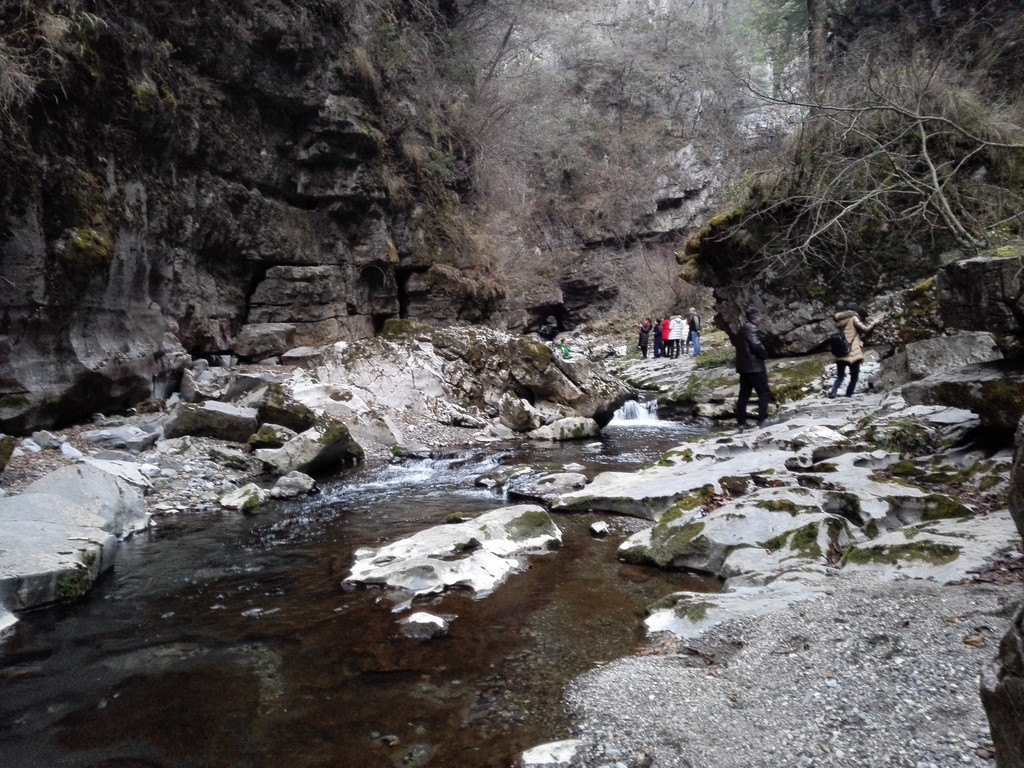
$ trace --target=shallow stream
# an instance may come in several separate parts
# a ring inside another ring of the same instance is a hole
[[[595,442],[484,449],[447,458],[356,469],[306,501],[270,504],[254,515],[179,515],[160,518],[156,526],[122,544],[116,567],[81,604],[27,613],[0,648],[0,765],[4,768],[212,768],[448,766],[508,768],[525,748],[571,735],[562,713],[561,690],[572,677],[596,665],[633,652],[643,646],[643,610],[658,598],[679,589],[713,590],[717,586],[691,576],[629,566],[615,560],[616,549],[638,522],[606,517],[614,533],[595,539],[587,530],[595,515],[555,515],[565,543],[559,551],[529,558],[528,566],[484,600],[455,592],[416,604],[425,611],[454,617],[448,637],[431,641],[410,640],[399,634],[393,596],[385,591],[343,587],[355,547],[385,543],[441,522],[452,512],[487,510],[508,503],[499,493],[475,486],[473,480],[499,464],[583,464],[590,477],[602,470],[640,468],[697,430],[658,420],[633,403]]]

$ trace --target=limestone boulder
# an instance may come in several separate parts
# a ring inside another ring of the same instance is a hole
[[[257,409],[236,406],[216,401],[207,401],[200,404],[180,403],[172,409],[164,424],[164,436],[169,439],[185,436],[209,437],[228,441],[244,443],[257,431],[259,424]]]
[[[696,497],[707,484],[708,476],[698,471],[683,473],[673,471],[672,467],[654,466],[635,473],[619,472],[601,472],[583,489],[566,493],[552,500],[551,509],[556,512],[577,512],[590,511],[627,515],[655,521],[674,506],[684,500]],[[697,467],[706,470],[714,464],[712,457],[697,461]]]
[[[1007,247],[1003,253],[998,252],[952,262],[940,271],[936,280],[941,314],[947,326],[1008,336],[1022,336],[1021,319],[1024,315],[1024,294],[1021,271],[1021,248]]]
[[[300,402],[280,382],[262,382],[237,399],[236,405],[256,409],[260,423],[277,425],[285,427],[296,432],[301,432],[313,426],[317,417],[315,412],[309,407]]]
[[[192,368],[184,370],[180,384],[179,393],[181,400],[191,403],[200,402],[207,400],[218,400],[225,396],[231,381],[232,374],[230,370],[222,367],[211,367],[204,361],[197,361]]]
[[[355,553],[355,561],[346,582],[384,585],[416,595],[436,593],[455,587],[469,588],[477,597],[489,594],[520,566],[519,556],[560,546],[561,532],[544,509],[535,505],[520,505],[493,510],[467,521],[430,528],[379,548],[360,548]]]
[[[296,436],[296,432],[286,427],[274,424],[264,423],[259,428],[247,441],[247,448],[251,451],[262,448],[280,448],[290,440]]]
[[[505,485],[505,491],[509,498],[546,503],[557,497],[569,492],[584,488],[587,483],[587,478],[584,474],[573,472],[543,472],[539,473],[520,474],[510,479]]]
[[[42,430],[32,433],[29,438],[43,449],[58,450],[62,444],[62,440],[49,431]]]
[[[0,603],[12,610],[23,610],[59,601],[76,599],[88,592],[96,578],[113,566],[117,547],[117,537],[104,530],[106,521],[91,510],[69,500],[67,496],[46,493],[24,492],[17,495],[0,498]]]
[[[147,465],[137,463],[136,461],[110,458],[111,459],[101,458],[98,453],[96,456],[85,456],[80,459],[82,463],[96,468],[128,484],[137,490],[140,494],[144,496],[151,492],[153,488],[151,476],[147,470]]]
[[[218,501],[221,507],[242,512],[250,512],[254,511],[269,498],[270,494],[267,490],[254,483],[250,483],[222,495]]]
[[[917,341],[909,342],[893,355],[881,361],[880,369],[874,380],[884,390],[892,390],[912,381],[917,381],[941,373],[976,364],[1000,360],[1003,356],[994,336],[986,332],[964,331]]]
[[[312,493],[316,490],[316,481],[310,476],[298,471],[293,471],[277,479],[275,484],[270,490],[270,496],[274,498],[293,498]]]
[[[293,323],[250,323],[242,326],[232,345],[232,350],[241,360],[260,360],[280,355],[287,350],[293,348],[296,328]]]
[[[516,395],[512,392],[507,392],[502,395],[497,404],[499,420],[503,425],[516,432],[529,432],[542,426],[546,421],[544,416],[526,400]]]
[[[85,431],[81,435],[82,440],[98,448],[108,450],[124,450],[134,453],[139,453],[153,446],[160,437],[159,431],[147,431],[135,425],[124,425],[103,429]]]
[[[222,445],[215,444],[210,447],[208,451],[209,458],[217,464],[221,466],[243,471],[258,471],[257,463],[252,456],[245,452],[237,449]]]
[[[279,475],[286,475],[293,471],[315,474],[334,470],[353,465],[364,458],[364,450],[352,437],[346,424],[327,418],[320,418],[314,426],[298,434],[284,445],[276,449],[257,449],[254,453],[269,469]]]
[[[88,510],[102,520],[101,529],[119,538],[124,538],[139,530],[145,529],[151,522],[139,486],[94,464],[79,463],[61,467],[40,478],[25,488],[22,495],[42,494],[65,499],[67,503]],[[140,479],[140,483],[148,484],[148,480]]]
[[[829,551],[850,540],[849,523],[841,517],[811,510],[796,514],[736,502],[719,508],[707,515],[697,518],[682,516],[664,518],[651,528],[633,535],[620,546],[619,557],[628,562],[691,570],[723,576],[726,561],[736,549],[750,547],[771,552],[784,551],[788,556],[823,564]]]
[[[968,366],[930,376],[904,386],[902,392],[905,399],[912,404],[932,404],[967,409],[977,414],[983,425],[1010,430],[1015,429],[1019,420],[1024,413],[1024,360],[1004,360]]]
[[[565,441],[586,439],[598,436],[601,430],[599,425],[593,418],[579,417],[568,417],[559,419],[552,423],[543,426],[528,433],[529,438],[535,440]]]

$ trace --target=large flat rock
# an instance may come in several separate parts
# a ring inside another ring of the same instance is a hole
[[[465,522],[435,526],[379,548],[362,548],[356,551],[351,573],[346,581],[351,583],[380,584],[416,595],[436,593],[454,587],[469,588],[478,598],[489,594],[520,566],[518,556],[560,546],[561,533],[543,508],[535,505],[519,505],[493,510]]]
[[[68,500],[65,496],[46,493],[25,494],[0,498],[0,601],[10,610],[22,610],[80,596],[86,592],[98,576],[113,566],[117,544],[115,535],[104,530],[106,521],[92,510]]]

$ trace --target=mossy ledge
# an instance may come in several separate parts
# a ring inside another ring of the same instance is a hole
[[[955,546],[928,541],[919,541],[906,544],[890,546],[878,545],[866,547],[853,547],[846,550],[843,555],[843,565],[860,565],[879,564],[896,565],[902,562],[922,562],[937,566],[946,565],[956,560],[960,555],[960,550]]]

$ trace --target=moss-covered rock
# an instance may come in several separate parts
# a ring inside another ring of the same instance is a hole
[[[13,452],[17,444],[17,438],[7,435],[0,435],[0,471],[3,471]]]
[[[525,542],[543,536],[554,536],[558,535],[558,530],[549,514],[542,509],[528,509],[521,514],[505,524],[505,528],[510,538],[516,542]]]
[[[822,366],[821,361],[815,358],[797,362],[789,365],[774,367],[771,372],[771,383],[772,393],[779,402],[785,403],[805,397],[808,393],[818,389]]]
[[[277,474],[283,475],[295,470],[311,474],[331,472],[358,463],[364,459],[364,450],[352,437],[346,424],[325,416],[319,418],[311,428],[297,435],[279,449],[257,449],[254,454]]]
[[[108,267],[113,257],[114,247],[112,238],[106,233],[97,229],[87,227],[75,230],[70,236],[64,256],[66,262],[74,264],[76,268],[86,273],[104,270]]]
[[[944,565],[952,562],[960,556],[960,551],[957,547],[928,540],[923,540],[902,545],[888,546],[882,545],[851,547],[844,551],[842,561],[843,565],[862,565],[875,564],[896,565],[902,562],[922,562],[933,565]]]
[[[82,566],[69,571],[58,577],[56,585],[55,596],[60,602],[72,602],[80,599],[86,595],[92,587],[94,580],[93,574],[87,564],[83,564]]]
[[[948,496],[937,494],[932,494],[925,498],[925,506],[922,516],[924,522],[947,519],[969,517],[972,513],[971,509],[959,501]]]
[[[429,337],[432,331],[431,327],[424,323],[410,319],[388,318],[384,323],[380,333],[381,337],[387,339],[417,338],[422,337]]]
[[[251,436],[247,442],[247,450],[254,451],[261,448],[280,448],[290,440],[296,436],[296,432],[283,426],[277,424],[265,423]]]
[[[308,407],[294,399],[283,386],[274,381],[266,385],[266,389],[256,406],[261,424],[269,424],[280,425],[296,432],[301,432],[313,426],[317,418],[316,414]]]
[[[645,544],[638,544],[620,549],[619,557],[626,562],[634,564],[654,565],[661,568],[668,567],[677,559],[693,555],[700,555],[707,552],[707,542],[699,538],[705,524],[698,521],[681,526],[662,523],[657,524],[651,529],[649,542]]]

